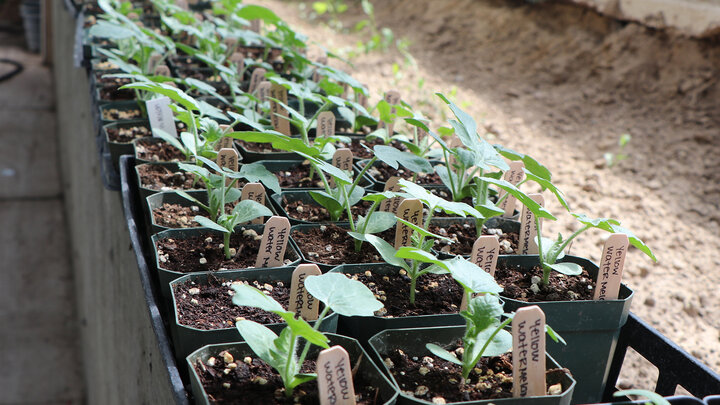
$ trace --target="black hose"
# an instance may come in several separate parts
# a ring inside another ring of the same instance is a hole
[[[0,82],[7,80],[22,72],[24,68],[22,64],[16,61],[8,59],[0,58],[0,64],[9,64],[14,66],[14,70],[11,71],[0,76]]]

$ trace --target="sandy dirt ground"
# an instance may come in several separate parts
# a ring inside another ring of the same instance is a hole
[[[354,66],[344,68],[369,87],[375,99],[392,87],[402,91],[404,101],[421,108],[440,125],[444,113],[433,98],[436,90],[447,94],[457,87],[456,99],[485,127],[490,141],[529,154],[544,163],[554,173],[554,181],[566,194],[574,210],[591,217],[615,217],[653,248],[659,261],[655,263],[634,248],[627,255],[625,281],[636,292],[631,310],[714,369],[720,371],[720,304],[717,292],[720,279],[720,171],[720,142],[716,139],[720,122],[720,91],[718,69],[720,65],[720,42],[693,40],[609,19],[575,5],[547,3],[535,6],[516,1],[487,0],[396,0],[375,2],[378,23],[411,42],[410,51],[418,65],[406,66],[399,52],[373,53],[351,59]],[[316,42],[332,50],[352,48],[361,37],[355,34],[342,34],[313,19],[294,2],[261,1]],[[653,372],[646,370],[636,356],[628,360],[622,376],[623,385],[652,389]],[[573,244],[571,253],[598,261],[606,233],[589,231]],[[547,204],[560,220],[545,224],[545,235],[569,234],[579,226],[556,202]],[[627,132],[633,138],[624,151],[630,157],[608,168],[602,154],[617,151],[618,137]],[[362,17],[359,10],[352,9],[341,18],[347,27]],[[393,74],[393,64],[400,66],[400,74]]]

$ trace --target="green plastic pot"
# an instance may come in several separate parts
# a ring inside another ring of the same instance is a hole
[[[157,224],[152,213],[153,210],[160,207],[165,203],[174,204],[178,204],[182,206],[188,207],[194,204],[194,203],[181,196],[176,192],[161,192],[150,195],[146,199],[146,206],[149,217],[149,221],[151,228],[150,230],[152,234],[175,228],[170,228]],[[189,191],[188,194],[205,204],[207,204],[207,192],[203,190],[204,191]],[[277,212],[275,208],[272,204],[266,204],[273,214],[277,216]],[[200,227],[189,227],[181,229],[187,229],[198,228]]]
[[[247,356],[256,357],[246,343],[231,343],[229,344],[208,345],[187,356],[186,363],[190,371],[190,384],[196,404],[212,404],[200,382],[200,378],[197,373],[194,366],[199,359],[205,361],[212,356],[216,356],[225,349],[237,359]],[[379,396],[381,400],[378,404],[391,405],[396,403],[397,394],[390,382],[373,362],[362,360],[360,364],[357,373],[362,376],[364,380],[379,389]],[[330,346],[340,345],[348,352],[351,364],[355,365],[360,357],[367,359],[369,355],[354,339],[326,332]],[[317,346],[312,346],[307,358],[315,358],[321,349]]]
[[[119,142],[111,141],[109,137],[108,129],[121,128],[130,128],[139,126],[143,126],[149,128],[150,126],[148,121],[144,119],[134,120],[110,123],[103,126],[101,130],[102,131],[102,135],[106,140],[113,164],[118,168],[119,156],[127,154],[134,154],[134,148],[132,142]]]
[[[158,272],[158,280],[160,287],[162,298],[169,304],[172,298],[169,283],[187,274],[206,273],[203,269],[196,272],[183,273],[163,268],[162,264],[159,260],[157,250],[157,241],[170,238],[177,239],[182,239],[204,234],[212,234],[213,237],[222,238],[222,233],[208,228],[192,228],[188,229],[174,229],[168,230],[152,235],[151,239],[155,266]],[[300,256],[292,244],[288,243],[286,250],[284,259],[293,261],[286,266],[295,266],[300,263]],[[243,225],[238,227],[255,230],[261,236],[264,229],[264,225]],[[231,269],[227,270],[223,270],[211,271],[221,277],[227,271],[239,270],[237,269]],[[275,268],[265,268],[266,271]]]
[[[422,357],[431,353],[424,347],[428,343],[434,343],[441,346],[453,344],[461,339],[465,330],[465,326],[455,326],[453,327],[438,327],[386,330],[377,334],[370,338],[369,345],[375,359],[382,359],[391,349],[400,349],[412,356]],[[452,402],[451,404],[473,405],[482,404],[513,405],[569,405],[575,388],[575,381],[567,372],[561,380],[563,391],[561,395],[551,395],[535,397],[498,399],[458,402]],[[432,404],[431,402],[419,399],[405,393],[400,389],[399,385],[383,361],[379,365],[390,378],[393,385],[398,394],[398,404]],[[548,370],[561,367],[548,353],[546,360],[546,366]]]
[[[379,316],[365,317],[354,317],[340,316],[338,323],[338,333],[353,337],[365,345],[372,336],[384,330],[391,329],[448,326],[461,325],[465,323],[463,319],[458,313],[449,314],[424,315],[401,317],[383,317]],[[366,264],[344,265],[338,266],[330,271],[348,274],[356,274],[363,273],[368,270],[375,274],[386,275],[392,275],[397,274],[400,268],[383,263],[379,264]]]
[[[499,217],[493,217],[486,221],[485,226],[489,229],[499,229],[504,233],[512,232],[515,233],[520,233],[520,222],[511,219]],[[455,224],[466,224],[470,225],[470,230],[475,233],[476,226],[474,218],[454,218],[446,217],[444,218],[433,218],[431,221],[431,225],[442,226],[449,226]],[[440,259],[448,259],[453,257],[456,255],[449,253],[435,251]],[[466,259],[470,257],[470,253],[461,255]]]
[[[332,223],[342,222],[343,223],[347,223],[347,221],[316,221],[318,222],[296,219],[298,218],[292,216],[285,210],[283,200],[285,200],[291,203],[296,201],[300,201],[305,205],[310,205],[320,207],[320,205],[313,198],[309,191],[283,191],[282,193],[270,195],[270,198],[277,212],[281,215],[289,218],[292,225],[307,224]],[[370,184],[368,187],[372,187]],[[362,185],[363,181],[360,182]]]
[[[600,401],[607,382],[611,362],[619,336],[620,330],[627,320],[634,292],[622,283],[618,300],[595,301],[526,302],[503,297],[505,312],[512,312],[527,305],[538,305],[545,313],[547,323],[566,340],[567,346],[549,340],[547,348],[549,353],[561,364],[569,369],[578,382],[573,399],[573,403],[592,403]],[[539,265],[538,255],[499,256],[498,268],[506,266],[527,269]],[[573,256],[566,256],[560,261],[577,263],[587,270],[591,277],[597,278],[598,266],[584,258]]]
[[[191,353],[201,347],[210,344],[226,343],[243,340],[235,327],[210,330],[200,329],[185,325],[178,320],[177,303],[174,291],[177,285],[190,281],[200,284],[206,284],[210,273],[200,273],[183,276],[170,283],[170,288],[172,292],[172,306],[174,315],[170,330],[175,348],[176,357],[179,362]],[[264,269],[255,269],[228,271],[215,275],[227,281],[245,280],[258,282],[281,281],[290,285],[294,267],[281,267],[272,270]],[[321,332],[336,333],[338,317],[337,313],[330,313],[323,321],[320,327]],[[286,323],[265,324],[277,334],[285,327]],[[314,321],[310,322],[314,326]]]

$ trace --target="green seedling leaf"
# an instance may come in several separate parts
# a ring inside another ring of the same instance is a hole
[[[246,341],[254,353],[262,360],[274,367],[278,360],[271,354],[274,347],[274,342],[278,337],[274,332],[265,326],[250,320],[241,320],[236,323],[236,328],[241,335],[244,341]]]
[[[264,130],[264,132],[245,131],[233,132],[225,135],[236,139],[248,142],[265,143],[271,143],[272,147],[279,150],[296,152],[300,152],[306,155],[315,156],[319,155],[320,151],[316,148],[306,145],[300,138],[292,138],[273,130]]]
[[[431,353],[440,358],[458,365],[464,365],[454,354],[435,344],[429,343],[425,346]]]
[[[535,217],[546,218],[552,220],[556,220],[556,217],[555,217],[526,194],[510,183],[504,180],[487,177],[481,177],[480,180],[493,184],[505,190],[528,208],[532,212],[537,216]]]
[[[421,227],[410,222],[404,220],[396,216],[397,221],[409,227],[422,236],[436,239],[445,241],[449,243],[454,243],[451,239],[433,233]]]
[[[269,24],[277,24],[282,21],[276,14],[269,9],[261,6],[251,5],[244,5],[235,12],[235,16],[242,18],[246,20],[253,20],[258,19],[263,21]]]
[[[362,234],[354,232],[348,232],[349,235],[358,240],[365,241],[374,246],[383,259],[387,263],[408,270],[408,265],[404,260],[395,256],[397,251],[394,247],[384,240],[374,235],[366,234]]]
[[[130,38],[135,36],[136,32],[123,26],[123,25],[104,20],[100,20],[88,30],[88,35],[99,38],[107,38],[116,41]]]
[[[211,220],[205,217],[201,216],[195,216],[194,219],[199,225],[225,233],[230,232],[233,230],[231,229],[227,229]]]
[[[444,267],[444,262],[438,259],[431,253],[414,247],[407,246],[403,246],[398,249],[395,256],[403,259],[407,259],[416,261],[424,263],[429,263]]]
[[[329,348],[328,342],[328,338],[320,332],[313,329],[311,325],[308,322],[301,318],[296,316],[293,312],[286,311],[281,313],[275,312],[277,314],[286,322],[290,330],[297,335],[301,336],[311,343],[325,348]]]
[[[492,357],[501,355],[512,349],[512,334],[504,329],[500,329],[485,349],[482,354],[483,357]],[[489,340],[494,332],[495,326],[500,324],[496,321],[493,327],[483,330],[476,336],[476,340],[473,348],[481,349],[485,343]]]
[[[402,179],[400,179],[398,183],[403,187],[412,198],[416,198],[420,200],[433,210],[440,209],[447,213],[462,216],[470,215],[477,218],[483,218],[483,216],[474,208],[464,203],[448,201],[440,197],[433,194],[428,190],[412,182]]]
[[[266,206],[253,200],[244,200],[237,203],[232,212],[235,217],[235,222],[238,224],[245,223],[257,218],[273,216],[273,213]]]
[[[352,184],[353,180],[350,178],[346,172],[321,159],[306,154],[301,152],[295,151],[300,155],[309,160],[316,165],[320,169],[334,178],[337,185],[338,181],[343,182],[347,184]]]
[[[333,196],[323,191],[310,191],[309,193],[312,198],[321,206],[326,208],[330,213],[335,214],[340,214],[343,210],[343,206],[341,202]]]
[[[404,152],[390,146],[382,145],[377,145],[373,148],[376,157],[395,169],[398,169],[399,165],[401,165],[412,171],[416,172],[431,173],[433,169],[429,162],[425,159],[408,152]]]
[[[384,305],[376,299],[371,290],[362,283],[356,280],[352,280],[343,274],[337,273],[327,273],[322,275],[308,277],[305,281],[305,287],[311,295],[322,302],[333,311],[344,316],[373,316],[376,311],[380,310]]]
[[[390,212],[377,211],[373,213],[371,217],[371,221],[367,224],[367,228],[365,229],[365,233],[376,234],[384,231],[394,226],[396,222],[396,218],[394,214]],[[356,227],[356,229],[363,229],[366,219],[362,216],[358,216]]]
[[[148,81],[146,82],[135,82],[123,86],[119,89],[134,89],[143,90],[166,96],[175,102],[187,109],[196,111],[200,108],[196,100],[186,94],[181,90],[172,86],[161,83],[157,83]]]
[[[487,293],[498,294],[503,291],[503,287],[499,286],[495,280],[491,275],[475,264],[457,255],[455,258],[444,261],[446,267],[456,281],[462,285],[466,292],[479,293]]]
[[[494,148],[504,157],[512,161],[523,161],[526,173],[531,173],[535,176],[548,181],[551,181],[552,177],[551,172],[543,165],[530,156],[525,154],[520,153],[500,145],[494,145]]]
[[[566,345],[566,342],[553,328],[546,324],[545,327],[545,331],[547,334],[553,341]]]
[[[613,394],[614,397],[618,397],[629,396],[633,395],[640,396],[647,398],[652,405],[670,405],[671,403],[661,395],[651,391],[640,389],[631,389],[627,390],[621,390],[614,393]]]
[[[543,190],[548,189],[554,194],[557,199],[566,210],[570,211],[569,205],[564,197],[564,193],[555,186],[550,180],[539,177],[532,173],[528,170],[524,169],[527,179],[533,181],[537,183],[541,186]]]
[[[239,174],[249,182],[261,182],[269,189],[277,193],[281,193],[281,189],[277,177],[264,166],[263,164],[255,162],[250,164],[243,164],[240,169]]]
[[[233,304],[240,306],[247,306],[261,309],[269,312],[278,313],[278,314],[288,312],[276,301],[256,288],[240,283],[234,283],[231,287],[235,292],[232,299]]]
[[[640,239],[633,234],[630,230],[619,225],[612,225],[612,233],[622,233],[627,235],[630,243],[644,253],[654,261],[657,261],[657,259],[649,247]]]
[[[548,264],[549,267],[558,272],[567,275],[580,275],[582,272],[582,267],[576,263],[564,262],[565,263],[560,263]]]

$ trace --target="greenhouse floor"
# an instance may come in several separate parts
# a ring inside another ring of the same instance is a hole
[[[76,313],[69,246],[67,236],[61,178],[57,156],[55,104],[50,70],[42,64],[40,55],[27,53],[22,47],[22,36],[0,33],[0,59],[12,59],[25,67],[20,74],[0,83],[0,230],[0,258],[1,262],[0,303],[0,361],[5,372],[0,373],[0,404],[78,404],[83,402],[82,366],[79,351],[79,325]],[[11,70],[9,65],[0,64],[0,77]]]

